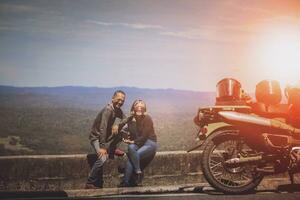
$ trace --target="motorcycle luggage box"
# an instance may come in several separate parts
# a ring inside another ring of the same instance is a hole
[[[287,94],[288,101],[289,107],[289,122],[294,126],[297,128],[300,128],[300,87],[292,87],[288,89]]]
[[[292,87],[290,88],[289,88],[287,92],[288,102],[290,105],[294,105],[296,107],[300,109],[300,87]]]
[[[280,85],[278,81],[272,80],[263,80],[256,85],[256,89],[255,93],[257,101],[260,102],[264,103],[267,105],[275,105],[280,103],[281,99],[282,98]]]

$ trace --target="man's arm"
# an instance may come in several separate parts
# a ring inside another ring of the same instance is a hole
[[[101,121],[99,127],[99,137],[98,135],[99,140],[100,148],[108,149],[108,145],[106,143],[107,129],[108,123],[109,117],[110,119],[111,111],[109,109],[105,108],[106,109],[102,112]]]
[[[105,154],[106,150],[108,147],[108,145],[105,140],[106,138],[108,121],[111,114],[110,110],[106,108],[104,108],[104,110],[100,112],[94,122],[91,132],[90,137],[91,143],[98,155],[103,154]]]

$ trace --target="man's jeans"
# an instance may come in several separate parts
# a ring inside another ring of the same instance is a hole
[[[127,185],[134,170],[135,173],[141,173],[140,160],[148,157],[153,155],[156,151],[157,147],[157,143],[149,139],[148,139],[143,146],[139,148],[136,144],[132,144],[128,145],[128,151],[127,156],[128,154],[128,159],[125,171],[124,180],[124,181]]]
[[[89,174],[88,181],[87,179],[87,184],[92,184],[97,187],[103,187],[103,165],[106,161],[108,158],[108,153],[107,155],[98,157],[98,158],[93,165],[93,166]],[[96,150],[94,149],[96,153],[97,154]],[[93,144],[92,146],[94,147]]]

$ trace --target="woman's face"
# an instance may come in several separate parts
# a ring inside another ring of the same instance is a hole
[[[146,110],[145,103],[144,104],[141,100],[141,102],[138,102],[134,107],[134,113],[135,117],[137,120],[142,118],[143,117]]]

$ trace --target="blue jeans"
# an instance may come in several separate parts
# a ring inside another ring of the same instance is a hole
[[[139,148],[136,144],[132,144],[128,145],[128,154],[127,152],[128,160],[126,166],[124,177],[124,183],[129,184],[129,181],[134,170],[135,173],[141,173],[140,160],[148,157],[152,155],[156,152],[157,147],[157,143],[149,139],[148,139],[143,146]]]
[[[105,156],[99,156],[93,165],[93,166],[89,174],[87,181],[88,184],[92,184],[96,186],[97,187],[103,187],[103,166],[106,161],[107,161],[108,157],[108,155],[103,155]],[[97,154],[97,152],[95,146],[92,144],[91,144],[96,154]]]

